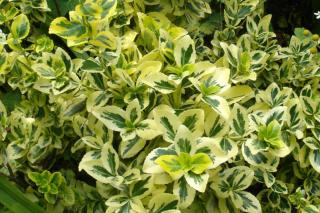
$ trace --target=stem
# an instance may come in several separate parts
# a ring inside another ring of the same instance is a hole
[[[54,2],[57,12],[58,16],[61,16],[61,13],[57,0],[52,1]]]
[[[177,88],[173,94],[174,106],[174,107],[178,109],[179,107],[180,109],[181,103],[181,84],[179,84]]]
[[[319,80],[319,78],[317,78],[313,80],[312,86],[312,90],[314,94],[317,94],[318,90]]]

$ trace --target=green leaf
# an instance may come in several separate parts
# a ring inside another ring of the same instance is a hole
[[[3,96],[1,93],[0,97],[2,102],[6,109],[8,113],[12,111],[15,107],[21,100],[21,94],[19,90],[12,90],[14,91],[10,91],[6,92]]]
[[[11,33],[12,33],[14,38],[19,39],[23,39],[27,37],[29,33],[30,29],[30,25],[29,20],[27,16],[23,14],[18,15],[20,16],[15,17],[14,21],[12,22],[11,29]]]
[[[200,174],[202,173],[210,167],[212,167],[212,161],[208,155],[203,153],[197,153],[191,157],[191,163],[192,167],[193,167],[191,171],[196,174]]]
[[[74,191],[70,188],[72,187],[65,187],[63,188],[62,197],[64,205],[69,206],[70,206],[74,205],[75,201],[75,195]]]
[[[51,14],[54,18],[60,16],[64,16],[70,11],[74,9],[75,7],[79,2],[79,0],[75,0],[61,1],[51,0],[47,0],[49,8],[51,9],[51,11],[50,16]]]
[[[46,211],[35,204],[25,197],[24,194],[20,191],[11,183],[2,176],[0,176],[0,203],[5,206],[13,212],[18,213],[42,213],[46,212]]]
[[[185,172],[186,169],[187,171],[191,169],[191,160],[189,154],[188,156],[184,156],[188,154],[182,153],[181,157],[176,155],[162,155],[158,157],[155,161],[158,165],[160,165],[162,169],[168,173],[174,179],[179,179]]]
[[[219,205],[219,209],[221,212],[230,213],[240,213],[240,210],[236,207],[235,206],[232,201],[233,200],[226,198],[228,199],[219,198],[218,205]]]
[[[268,126],[263,126],[259,127],[258,138],[259,140],[267,142],[272,148],[281,148],[285,146],[285,145],[281,138],[281,127],[277,120],[274,120],[267,125]]]
[[[302,213],[315,213],[319,212],[319,209],[315,206],[310,204],[308,205],[307,205],[304,207],[300,209]]]

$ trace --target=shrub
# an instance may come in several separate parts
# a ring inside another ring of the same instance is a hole
[[[0,156],[1,174],[10,177],[31,200],[50,212],[130,212],[134,213],[213,212],[320,212],[320,98],[318,88],[320,75],[318,47],[320,37],[303,28],[297,28],[287,47],[280,46],[270,24],[271,16],[264,14],[264,1],[260,0],[144,0],[71,0],[67,1],[25,0],[0,1],[0,90]]]

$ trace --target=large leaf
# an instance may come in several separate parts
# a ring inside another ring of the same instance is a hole
[[[250,164],[254,166],[260,167],[267,170],[268,171],[272,172],[276,171],[280,161],[279,157],[273,155],[272,153],[268,152],[258,152],[254,151],[257,149],[253,148],[252,142],[253,143],[255,143],[253,139],[249,139],[244,143],[242,145],[242,154],[245,160]]]
[[[15,186],[2,176],[0,176],[0,203],[5,206],[11,211],[15,213],[42,213],[46,212],[45,210],[41,208],[37,205],[24,196],[24,194]]]
[[[84,161],[82,160],[79,164],[79,170],[84,170],[91,176],[97,180],[103,183],[109,183],[115,185],[121,184],[123,180],[123,177],[119,176],[115,176],[106,169],[102,163],[100,159],[96,160]]]
[[[204,111],[201,109],[190,109],[192,110],[187,110],[179,114],[179,119],[182,123],[183,125],[187,127],[195,139],[196,138],[200,137],[203,135],[204,129]]]

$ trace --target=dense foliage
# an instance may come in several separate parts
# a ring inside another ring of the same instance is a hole
[[[38,0],[0,0],[0,174],[9,178],[29,199],[49,212],[163,213],[292,212],[316,213],[320,211],[320,96],[319,92],[320,60],[317,50],[320,37],[303,28],[296,29],[287,46],[280,45],[270,24],[272,16],[265,14],[264,0],[70,0],[66,1]],[[1,212],[10,212],[3,205]]]

